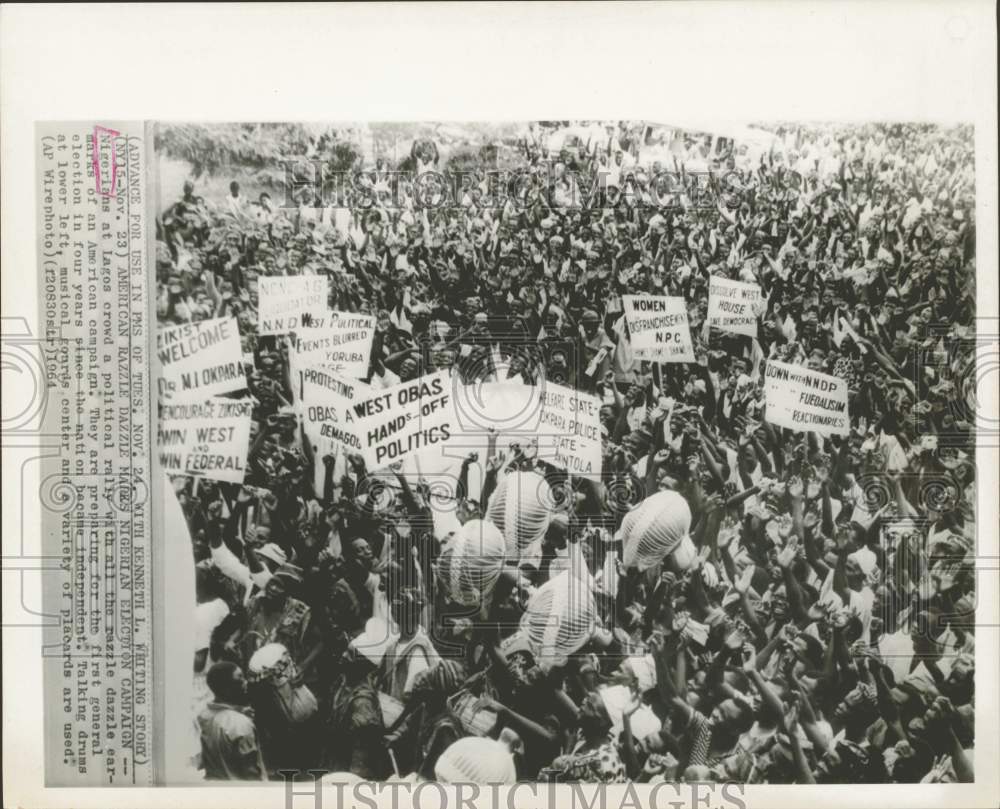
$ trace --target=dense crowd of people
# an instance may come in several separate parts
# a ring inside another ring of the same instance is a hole
[[[643,126],[588,124],[553,148],[564,125],[530,127],[496,196],[486,161],[448,205],[437,205],[419,176],[445,170],[432,143],[417,142],[410,176],[367,165],[362,197],[341,208],[308,183],[295,191],[295,205],[243,197],[237,182],[222,201],[200,198],[191,183],[158,220],[157,301],[160,326],[232,314],[239,324],[254,410],[247,474],[242,485],[189,477],[173,479],[192,534],[198,605],[195,625],[201,767],[207,779],[280,779],[282,770],[324,769],[343,777],[497,783],[523,780],[600,782],[903,783],[973,780],[975,475],[971,340],[975,337],[975,198],[972,129],[931,125],[775,126],[767,149],[678,134],[649,160],[650,131]],[[368,470],[359,455],[318,452],[303,430],[289,367],[289,338],[257,335],[257,278],[305,273],[331,279],[330,308],[378,317],[367,384],[386,387],[444,369],[464,384],[505,378],[540,387],[549,379],[600,397],[604,462],[599,479],[571,476],[526,442],[492,434],[484,452],[467,455],[448,498],[398,468]],[[763,405],[763,370],[770,359],[799,364],[849,382],[850,435],[793,432],[770,423]],[[623,294],[684,296],[697,362],[656,364],[634,358],[622,312]],[[714,275],[755,283],[763,290],[756,337],[705,328],[709,280]]]

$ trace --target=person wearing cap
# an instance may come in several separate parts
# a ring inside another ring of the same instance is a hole
[[[310,675],[312,665],[322,653],[322,643],[311,620],[311,609],[306,603],[290,595],[290,591],[298,592],[303,582],[301,569],[287,564],[277,569],[267,582],[263,590],[251,599],[247,608],[247,625],[242,642],[245,654],[249,655],[265,644],[280,643],[287,649],[291,658],[299,667],[304,676]]]
[[[253,552],[263,561],[266,569],[267,574],[264,578],[263,582],[255,579],[255,583],[262,587],[271,576],[288,562],[287,555],[283,549],[274,542],[267,542]]]

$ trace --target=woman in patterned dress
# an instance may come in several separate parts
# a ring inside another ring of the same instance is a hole
[[[550,766],[541,770],[538,777],[539,781],[554,780],[560,782],[577,782],[624,783],[628,780],[624,763],[617,744],[612,735],[612,722],[603,701],[595,691],[588,693],[580,708],[579,725],[576,741],[571,752],[557,757]]]

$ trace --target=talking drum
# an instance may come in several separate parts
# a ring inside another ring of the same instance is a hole
[[[506,540],[508,557],[519,558],[526,549],[544,536],[551,519],[554,500],[549,484],[541,474],[531,471],[508,473],[491,496],[486,518],[502,531]]]
[[[436,562],[437,579],[447,591],[452,601],[465,606],[480,605],[491,594],[502,572],[506,556],[505,539],[499,528],[488,521],[474,519],[467,522],[450,539]]]
[[[670,555],[674,567],[679,571],[686,569],[694,558],[694,546],[689,535],[692,519],[690,508],[683,496],[674,491],[662,491],[648,497],[630,511],[624,518],[620,533],[623,542],[624,564],[627,569],[633,567],[644,571],[659,564]]]
[[[272,703],[290,724],[304,723],[318,711],[318,704],[311,690],[304,684],[295,685],[300,676],[298,668],[291,658],[285,646],[278,643],[271,643],[263,646],[254,653],[248,663],[247,680],[269,697]]]

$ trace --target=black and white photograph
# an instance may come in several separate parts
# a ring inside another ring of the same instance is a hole
[[[998,305],[996,5],[979,0],[716,0],[544,2],[0,4],[0,316],[4,805],[35,809],[668,809],[990,809],[1000,802],[1000,521],[1000,315]]]
[[[973,336],[976,312],[974,128],[965,125],[784,123],[694,128],[647,121],[576,120],[502,124],[161,124],[157,126],[156,306],[159,377],[158,458],[181,507],[164,540],[188,542],[188,570],[168,573],[173,586],[188,578],[194,620],[176,622],[193,658],[191,767],[208,779],[252,781],[306,778],[464,782],[950,783],[974,781],[976,545]]]

